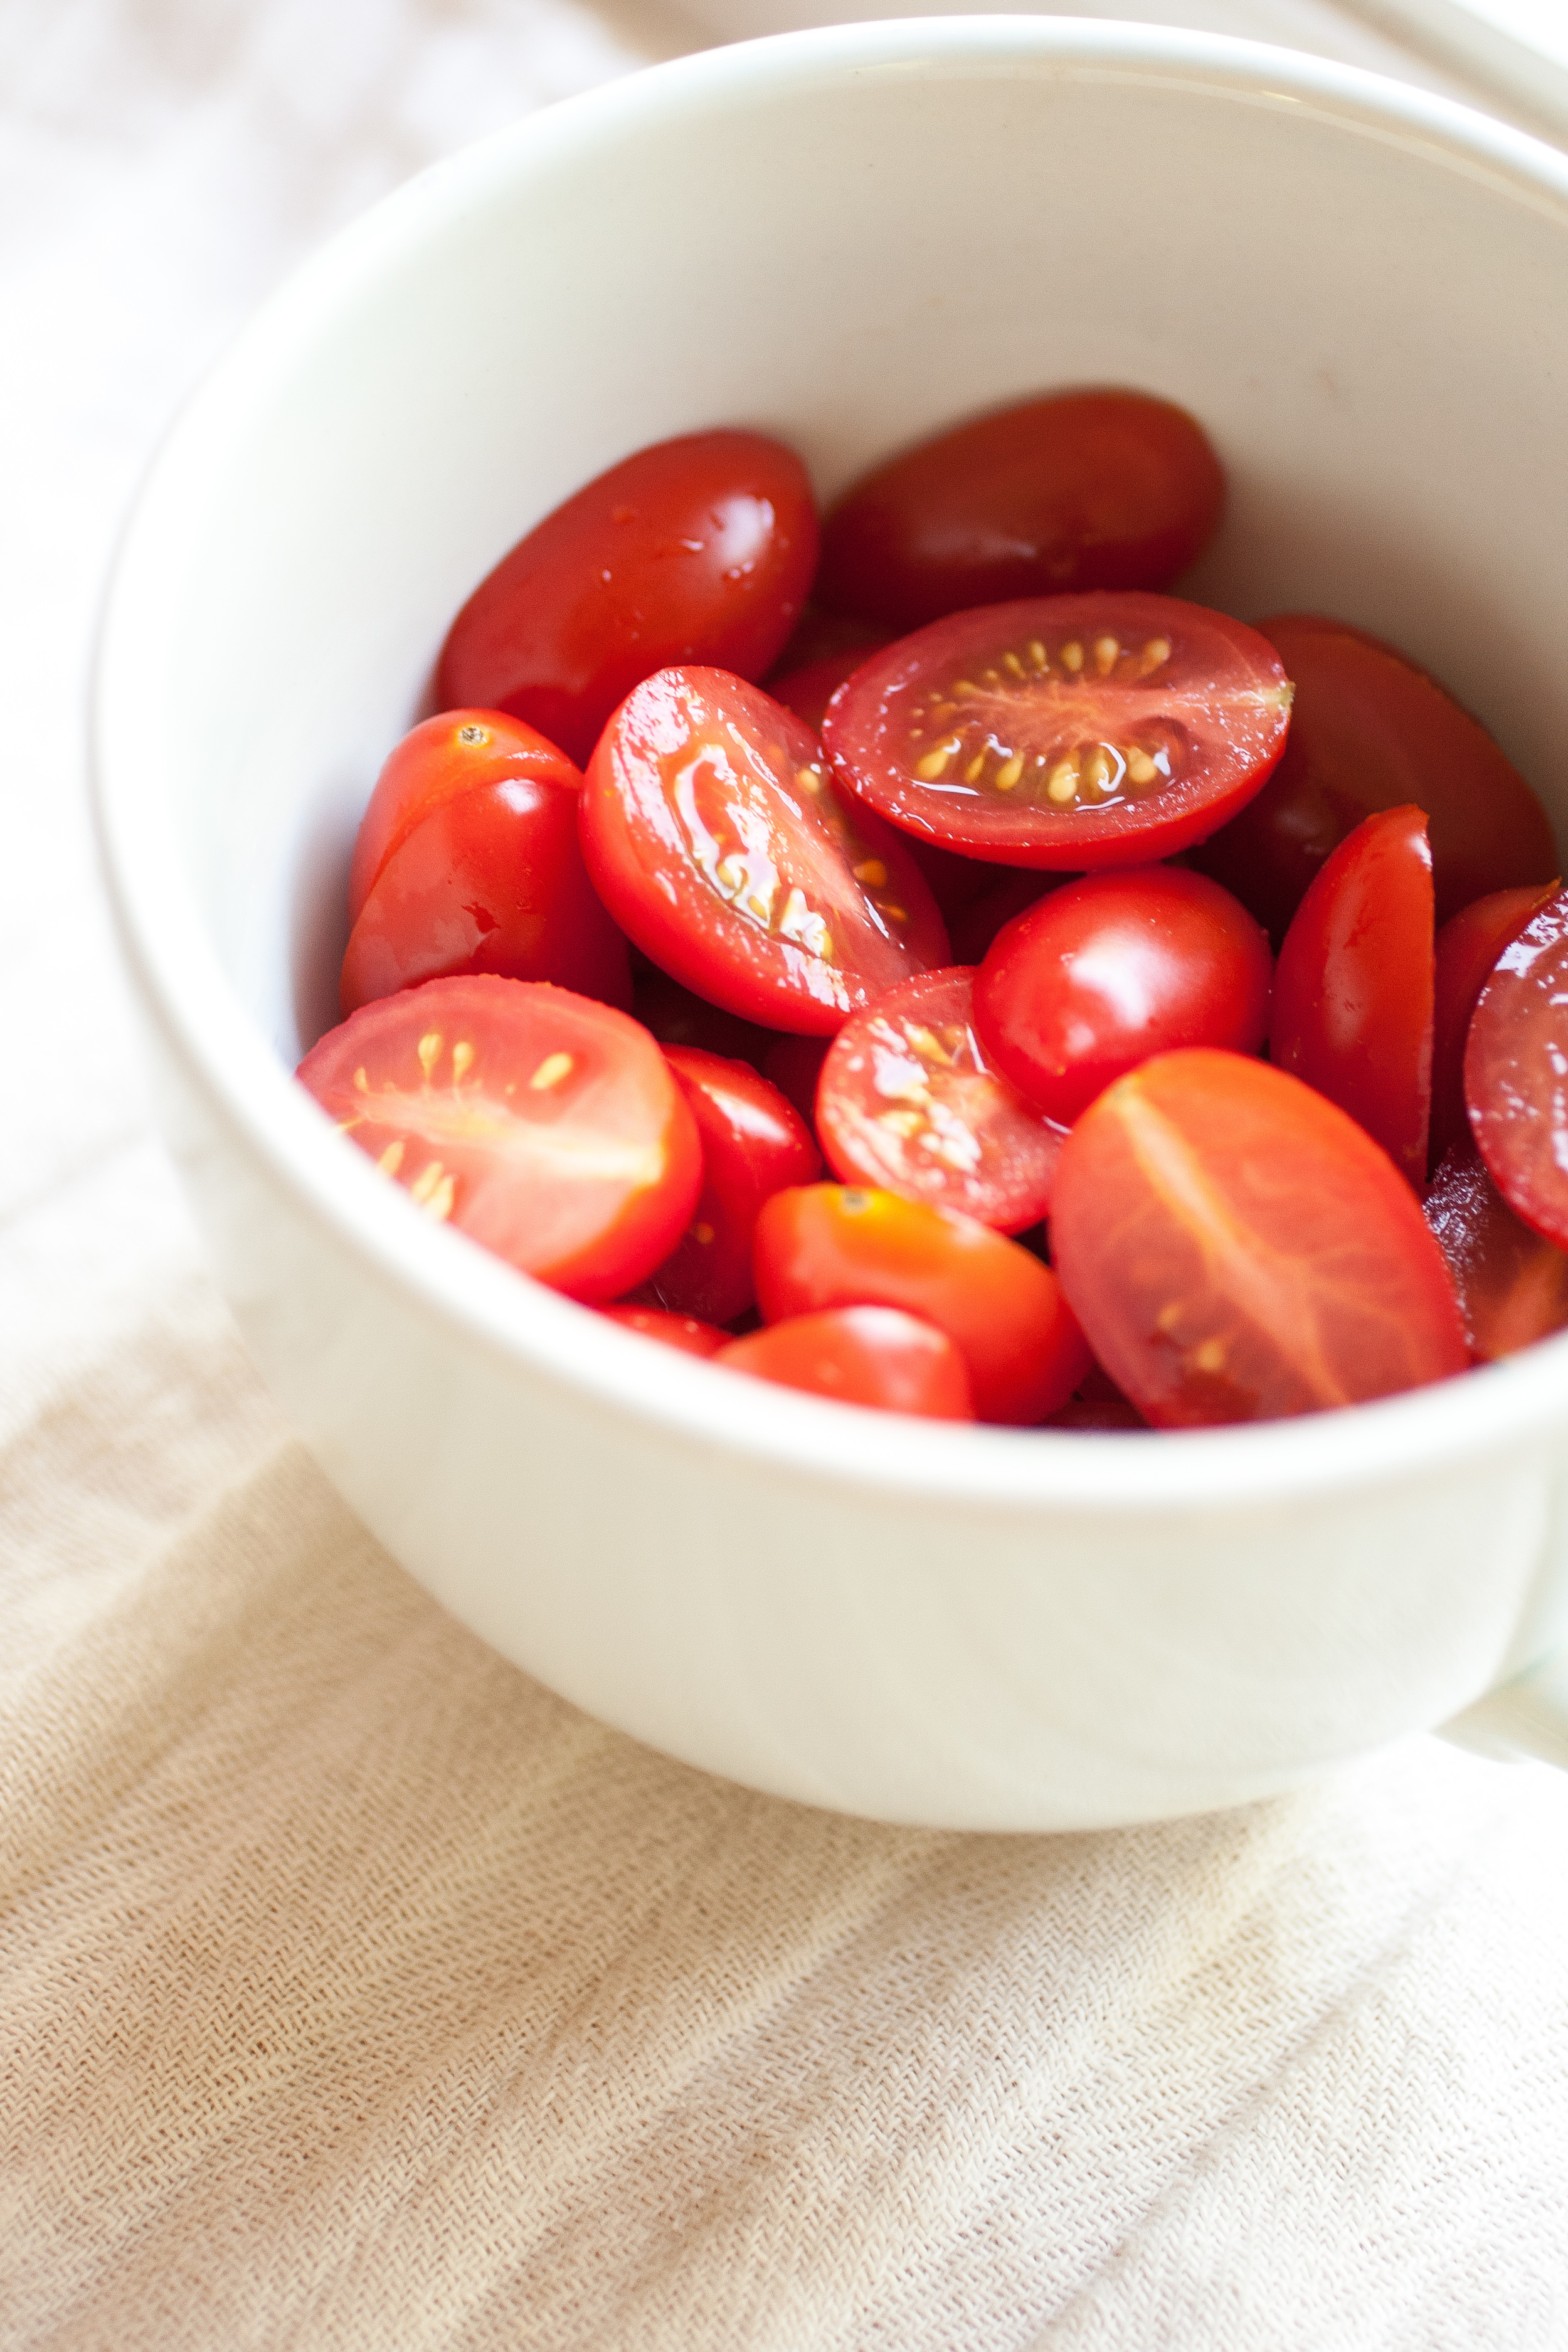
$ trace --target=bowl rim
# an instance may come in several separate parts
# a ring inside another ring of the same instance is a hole
[[[1021,76],[1182,85],[1285,112],[1309,112],[1494,185],[1568,227],[1568,155],[1458,102],[1333,61],[1219,35],[1099,20],[997,16],[901,19],[818,28],[708,49],[637,71],[531,115],[418,173],[332,236],[260,308],[183,407],[153,460],[125,522],[100,610],[90,692],[91,794],[100,853],[116,926],[143,1011],[214,1116],[300,1212],[369,1272],[513,1370],[547,1376],[613,1413],[704,1453],[866,1492],[1001,1510],[1142,1517],[1155,1511],[1247,1512],[1286,1500],[1351,1496],[1402,1478],[1446,1476],[1568,1425],[1568,1333],[1432,1387],[1328,1413],[1208,1430],[1105,1434],[931,1423],[843,1406],[723,1371],[617,1328],[418,1216],[293,1081],[222,970],[187,882],[157,759],[158,613],[171,609],[210,481],[342,300],[395,274],[402,254],[445,235],[504,192],[514,201],[560,163],[634,127],[880,74]]]

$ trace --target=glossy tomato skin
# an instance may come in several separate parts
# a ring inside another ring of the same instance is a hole
[[[731,1341],[713,1360],[727,1368],[839,1402],[932,1418],[969,1421],[974,1418],[969,1376],[962,1351],[937,1328],[899,1309],[875,1306],[856,1306],[797,1316]]]
[[[1432,1068],[1435,965],[1432,867],[1424,813],[1410,806],[1373,814],[1338,846],[1310,887],[1283,942],[1276,973],[1270,1037],[1270,1058],[1347,1111],[1380,1143],[1412,1184],[1420,1190],[1426,1175]]]
[[[602,1308],[598,1311],[619,1327],[703,1360],[710,1359],[731,1342],[731,1332],[690,1316],[637,1305],[625,1305]]]
[[[617,1297],[659,1265],[689,1222],[701,1181],[701,1150],[692,1116],[658,1047],[639,1025],[619,1011],[552,985],[477,976],[436,980],[366,1005],[321,1040],[300,1066],[299,1077],[331,1118],[423,1210],[545,1284],[588,1304]]]
[[[1184,410],[1139,392],[1091,389],[1054,394],[969,421],[883,463],[851,487],[826,520],[816,593],[825,604],[902,630],[914,629],[960,609],[1082,589],[1163,589],[1198,557],[1218,523],[1225,499],[1224,475],[1204,432]]]
[[[1051,1223],[1053,1264],[1100,1363],[1151,1423],[1175,1428],[1267,1419],[1340,1407],[1424,1384],[1466,1369],[1468,1351],[1447,1266],[1413,1192],[1384,1153],[1348,1115],[1287,1073],[1248,1058],[1198,1047],[1155,1057],[1111,1086],[1073,1128],[1058,1167]]]
[[[1023,1233],[1045,1218],[1065,1130],[1037,1111],[989,1062],[975,1034],[973,971],[951,968],[907,981],[847,1022],[828,1048],[816,1091],[816,1126],[826,1154],[840,1180],[958,1212],[1009,1235]]]
[[[1268,1030],[1273,961],[1263,930],[1231,895],[1201,875],[1175,867],[1153,866],[1087,877],[1053,893],[1006,925],[975,975],[973,1010],[980,1044],[995,1066],[1038,1111],[1066,1128],[1116,1078],[1152,1055],[1188,1045],[1209,1045],[1245,1054],[1258,1051]]]
[[[1438,929],[1435,943],[1434,1021],[1431,1126],[1429,1158],[1434,1168],[1453,1150],[1472,1148],[1464,1092],[1464,1055],[1470,1020],[1481,989],[1504,950],[1560,886],[1553,885],[1494,892],[1461,909]]]
[[[479,707],[446,709],[416,725],[398,741],[382,766],[357,832],[350,871],[349,912],[351,926],[357,920],[373,884],[402,841],[443,803],[499,783],[527,782],[574,793],[582,784],[581,772],[561,750],[532,728],[506,713]]]
[[[1257,796],[1194,854],[1194,861],[1236,893],[1279,942],[1311,880],[1338,845],[1371,813],[1406,804],[1420,805],[1428,814],[1437,922],[1445,923],[1468,902],[1501,888],[1550,880],[1559,868],[1551,826],[1533,792],[1485,730],[1444,688],[1394,647],[1359,630],[1313,615],[1285,615],[1261,621],[1258,631],[1275,646],[1296,688],[1289,738],[1275,772]]]
[[[612,710],[639,680],[674,663],[712,664],[752,679],[763,676],[790,636],[816,567],[819,534],[809,482],[798,457],[782,444],[752,433],[723,430],[684,436],[642,450],[600,475],[536,525],[480,583],[454,622],[440,658],[436,690],[444,702],[488,704],[522,717],[584,765]]]
[[[858,1305],[896,1306],[947,1332],[967,1360],[977,1417],[989,1422],[1031,1426],[1067,1399],[1089,1368],[1089,1353],[1054,1275],[1031,1254],[973,1220],[872,1189],[821,1184],[779,1192],[764,1205],[757,1220],[754,1245],[758,1302],[768,1323],[824,1309]]]
[[[895,833],[839,793],[826,772],[813,732],[759,689],[716,669],[672,668],[643,682],[617,710],[596,748],[579,802],[580,834],[590,878],[619,925],[655,963],[702,997],[747,1020],[793,1034],[832,1034],[856,1007],[912,972],[946,961],[946,929],[917,867]]]
[[[1468,1139],[1445,1155],[1425,1197],[1426,1219],[1443,1250],[1456,1287],[1471,1355],[1479,1361],[1493,1361],[1568,1327],[1568,1254],[1532,1231],[1509,1208]]]
[[[1292,689],[1274,647],[1244,623],[1173,598],[1129,592],[1068,594],[964,611],[899,640],[859,667],[827,707],[821,740],[842,783],[879,814],[916,835],[997,864],[1068,872],[1151,863],[1206,838],[1261,787],[1284,749]]]
[[[1568,891],[1560,890],[1544,904],[1504,950],[1478,999],[1469,1026],[1463,1069],[1469,1125],[1492,1179],[1513,1212],[1532,1230],[1559,1248],[1568,1249],[1568,1091],[1562,1074],[1568,1063]]]
[[[670,1046],[665,1054],[696,1123],[703,1151],[703,1183],[690,1222],[671,1255],[646,1282],[640,1302],[717,1325],[730,1322],[753,1303],[752,1234],[758,1211],[773,1192],[812,1181],[821,1171],[821,1156],[804,1121],[777,1088],[746,1064],[695,1049]]]

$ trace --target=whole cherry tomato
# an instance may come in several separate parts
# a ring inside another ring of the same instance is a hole
[[[1444,1251],[1456,1288],[1472,1355],[1480,1361],[1495,1360],[1568,1326],[1568,1254],[1532,1231],[1509,1208],[1468,1138],[1443,1158],[1424,1202],[1426,1221]]]
[[[832,606],[907,631],[964,608],[1079,589],[1163,589],[1196,559],[1216,528],[1225,498],[1224,476],[1205,436],[1185,411],[1142,393],[1108,389],[1059,393],[969,421],[894,457],[858,480],[835,505],[825,524],[816,595]]]
[[[1004,865],[1061,870],[1145,864],[1204,839],[1260,787],[1283,749],[1292,693],[1274,647],[1243,623],[1173,598],[1130,593],[1075,594],[967,610],[900,639],[863,664],[832,699],[821,740],[841,782],[879,814],[923,838]]]
[[[1457,1147],[1469,1152],[1472,1145],[1464,1094],[1464,1055],[1470,1020],[1480,991],[1504,950],[1560,886],[1556,882],[1545,887],[1532,886],[1492,893],[1461,909],[1438,930],[1435,943],[1434,1022],[1430,1161],[1434,1166]]]
[[[1063,1148],[1050,1220],[1054,1262],[1064,1290],[1100,1362],[1148,1421],[1166,1427],[1242,1422],[1334,1408],[1421,1385],[1465,1369],[1468,1353],[1447,1266],[1409,1186],[1355,1120],[1289,1074],[1247,1057],[1198,1048],[1160,1055],[1118,1081],[1082,1116]]]
[[[1312,878],[1336,846],[1372,812],[1414,803],[1428,813],[1437,921],[1442,924],[1471,900],[1503,887],[1548,881],[1559,867],[1551,826],[1537,797],[1481,726],[1436,681],[1392,646],[1350,626],[1310,614],[1263,620],[1258,630],[1275,646],[1296,688],[1289,737],[1278,767],[1263,790],[1194,855],[1194,862],[1234,891],[1279,941]]]
[[[710,1359],[731,1342],[731,1333],[692,1317],[642,1306],[624,1305],[598,1309],[601,1314],[622,1328],[701,1359]]]
[[[1545,903],[1504,950],[1478,999],[1469,1027],[1464,1067],[1469,1125],[1488,1169],[1504,1199],[1527,1225],[1558,1247],[1568,1249],[1568,1092],[1563,1074],[1568,1069],[1568,891],[1560,890]]]
[[[1230,894],[1203,876],[1176,867],[1154,866],[1087,877],[1052,893],[1004,928],[974,976],[973,1010],[977,1036],[991,1063],[1043,1114],[1067,1127],[1117,1077],[1157,1052],[1205,1045],[1249,1054],[1258,1049],[1268,1028],[1272,959],[1261,929]]]
[[[483,976],[437,980],[366,1005],[321,1040],[300,1066],[299,1077],[333,1119],[419,1207],[551,1286],[588,1303],[615,1298],[653,1271],[688,1224],[701,1181],[701,1150],[692,1116],[658,1045],[628,1015],[558,987]]]
[[[826,773],[814,733],[759,689],[720,670],[670,668],[643,682],[618,709],[596,747],[578,807],[586,867],[602,898],[622,928],[653,961],[703,997],[749,1020],[794,1033],[832,1034],[853,1009],[915,971],[946,961],[946,930],[924,882],[898,835],[839,791]]]
[[[934,1418],[973,1420],[969,1377],[963,1355],[947,1336],[929,1323],[894,1307],[856,1306],[797,1316],[730,1342],[713,1360],[730,1369],[844,1402]]]
[[[1426,1175],[1433,1045],[1434,955],[1432,866],[1424,813],[1411,806],[1380,812],[1365,819],[1333,852],[1307,891],[1280,948],[1269,1033],[1271,1059],[1347,1111],[1377,1140],[1418,1191]]]
[[[763,676],[791,635],[816,567],[819,535],[809,480],[796,455],[783,445],[752,433],[724,430],[683,436],[640,451],[597,477],[535,526],[487,576],[458,615],[441,655],[436,691],[446,703],[490,705],[521,716],[584,764],[611,711],[638,680],[676,662],[712,664],[752,679]]]
[[[1023,1233],[1045,1217],[1065,1130],[1040,1114],[990,1064],[974,1034],[972,971],[954,967],[906,981],[848,1021],[827,1050],[816,1093],[816,1122],[824,1150],[840,1179],[956,1211],[1008,1234]]]
[[[758,1216],[754,1244],[758,1302],[768,1322],[831,1307],[866,1304],[901,1307],[945,1330],[968,1361],[976,1414],[983,1420],[1021,1425],[1036,1423],[1070,1394],[1089,1367],[1089,1351],[1052,1272],[1028,1252],[971,1219],[875,1190],[821,1184],[780,1191],[766,1202]]]
[[[821,1157],[805,1124],[780,1091],[746,1064],[692,1048],[669,1046],[665,1054],[695,1120],[703,1149],[703,1183],[689,1224],[674,1250],[643,1286],[643,1303],[715,1324],[729,1323],[753,1302],[752,1232],[760,1206],[775,1191],[810,1181],[821,1172]]]

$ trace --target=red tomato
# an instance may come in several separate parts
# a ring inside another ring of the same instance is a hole
[[[1423,1384],[1466,1368],[1465,1339],[1446,1265],[1413,1193],[1384,1154],[1344,1112],[1286,1073],[1243,1056],[1198,1048],[1160,1055],[1118,1081],[1083,1115],[1062,1150],[1051,1218],[1052,1252],[1062,1286],[1100,1363],[1149,1421],[1167,1427],[1250,1421],[1338,1407]]]
[[[1472,1356],[1480,1360],[1495,1360],[1568,1326],[1568,1255],[1525,1226],[1503,1200],[1468,1139],[1446,1155],[1426,1193],[1426,1219],[1443,1249],[1455,1285]]]
[[[860,1306],[798,1316],[731,1342],[714,1360],[731,1369],[844,1402],[935,1418],[973,1419],[968,1372],[962,1353],[944,1334],[927,1322],[892,1307]]]
[[[1531,1229],[1560,1248],[1568,1248],[1568,891],[1560,890],[1544,904],[1501,954],[1475,1006],[1465,1055],[1464,1076],[1470,1128],[1489,1171],[1509,1205]]]
[[[1417,1190],[1426,1174],[1433,1044],[1434,954],[1432,866],[1424,813],[1412,807],[1381,811],[1363,822],[1331,856],[1304,897],[1280,950],[1269,1035],[1271,1059],[1347,1111],[1378,1141]]]
[[[690,1046],[731,1059],[738,1059],[760,1066],[762,1056],[775,1043],[773,1033],[711,1004],[657,969],[648,968],[638,973],[634,985],[632,1012],[661,1045]]]
[[[582,774],[570,760],[534,729],[503,712],[486,709],[452,709],[419,723],[400,740],[383,764],[359,826],[351,863],[348,919],[354,924],[376,877],[406,836],[443,803],[498,783],[523,781],[575,792],[582,784]]]
[[[710,1359],[731,1342],[731,1333],[692,1317],[641,1306],[619,1306],[598,1309],[603,1316],[623,1328],[701,1359]]]
[[[719,670],[675,668],[643,682],[617,710],[594,754],[578,809],[583,847],[593,883],[621,927],[655,962],[703,997],[747,1019],[795,1033],[831,1034],[857,1007],[914,971],[946,961],[946,932],[928,890],[899,837],[840,794],[826,772],[814,734],[761,691]]]
[[[1264,932],[1234,898],[1205,877],[1179,868],[1158,866],[1087,877],[1051,894],[1003,929],[975,975],[973,998],[975,1030],[991,1062],[1039,1110],[1066,1128],[1116,1078],[1152,1055],[1183,1046],[1209,1045],[1249,1054],[1259,1049],[1268,1026],[1272,961]]]
[[[484,976],[434,981],[367,1005],[321,1039],[300,1065],[299,1076],[339,1126],[423,1209],[551,1286],[588,1303],[616,1297],[658,1265],[688,1223],[701,1182],[701,1152],[693,1118],[657,1045],[628,1015],[560,988]]]
[[[847,1022],[827,1050],[816,1095],[816,1119],[823,1148],[834,1170],[847,1183],[879,1187],[904,1198],[957,1211],[1006,1234],[1019,1234],[1039,1222],[1048,1210],[1052,1180],[1065,1131],[1039,1115],[989,1064],[975,1037],[972,1015],[973,971],[954,968],[916,976]]]
[[[769,1323],[822,1309],[862,1304],[901,1307],[945,1330],[967,1360],[976,1414],[983,1420],[1021,1425],[1036,1423],[1070,1394],[1089,1365],[1089,1351],[1052,1272],[1026,1250],[968,1217],[898,1198],[888,1192],[823,1184],[782,1191],[765,1203],[757,1219],[754,1244],[758,1301]]]
[[[752,1260],[752,1231],[761,1204],[783,1187],[810,1182],[821,1171],[821,1158],[807,1128],[781,1092],[745,1063],[695,1049],[671,1046],[665,1053],[694,1118],[703,1150],[703,1185],[687,1229],[676,1247],[644,1285],[644,1301],[677,1314],[726,1324],[752,1305],[754,1296]]]
[[[1444,922],[1471,900],[1506,887],[1549,881],[1558,864],[1551,826],[1534,793],[1479,723],[1437,683],[1390,646],[1349,626],[1310,615],[1288,615],[1259,623],[1260,633],[1277,647],[1296,688],[1289,738],[1275,774],[1260,793],[1196,854],[1195,863],[1235,892],[1279,941],[1311,879],[1335,847],[1371,813],[1400,805],[1417,804],[1428,813],[1437,921]]]
[[[1258,789],[1280,755],[1290,710],[1290,688],[1274,648],[1241,622],[1172,598],[1130,593],[1079,594],[989,606],[941,621],[871,656],[833,698],[823,725],[823,743],[841,781],[880,814],[919,835],[1004,865],[1061,870],[1144,864],[1206,837]]]
[[[788,639],[816,565],[818,532],[809,480],[796,455],[783,445],[752,433],[725,430],[684,436],[643,450],[605,471],[538,523],[488,575],[457,616],[440,658],[436,691],[446,703],[490,705],[524,717],[582,764],[613,709],[639,680],[676,662],[709,663],[755,679],[765,673]]]
[[[1205,436],[1185,411],[1140,392],[1093,390],[1055,394],[967,422],[882,464],[850,488],[826,518],[816,593],[825,603],[906,631],[964,608],[1079,589],[1162,589],[1196,559],[1217,526],[1225,498],[1224,476]]]
[[[1496,891],[1461,909],[1438,930],[1435,943],[1434,1023],[1430,1161],[1434,1166],[1457,1146],[1468,1152],[1472,1143],[1464,1094],[1464,1055],[1470,1020],[1480,991],[1504,950],[1560,885]]]

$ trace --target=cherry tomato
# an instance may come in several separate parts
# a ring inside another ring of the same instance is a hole
[[[709,1359],[731,1341],[730,1332],[692,1317],[642,1306],[624,1305],[598,1309],[606,1318],[629,1330],[701,1359]]]
[[[834,507],[825,524],[816,594],[828,604],[906,631],[964,608],[1079,589],[1162,589],[1194,561],[1216,528],[1226,495],[1223,473],[1205,435],[1184,410],[1141,393],[1109,389],[1060,393],[970,421],[894,457],[858,480]]]
[[[1434,1024],[1430,1160],[1434,1166],[1457,1146],[1469,1151],[1471,1139],[1464,1093],[1464,1054],[1470,1021],[1479,992],[1504,950],[1560,885],[1555,882],[1544,887],[1534,886],[1492,893],[1460,910],[1438,930],[1435,943]]]
[[[847,1023],[827,1050],[816,1094],[816,1125],[827,1160],[845,1182],[879,1187],[907,1199],[958,1211],[1007,1234],[1024,1232],[1045,1217],[1065,1130],[1041,1116],[992,1067],[975,1038],[972,1004],[973,972],[957,968],[919,975],[889,992]]]
[[[1130,593],[1086,593],[984,607],[935,624],[872,656],[833,698],[821,740],[841,781],[880,814],[916,835],[1004,865],[1061,870],[1144,864],[1205,838],[1258,789],[1280,755],[1290,710],[1290,688],[1274,648],[1241,622],[1172,598]]]
[[[703,1184],[689,1223],[675,1250],[645,1283],[643,1303],[717,1324],[729,1322],[752,1304],[754,1297],[752,1260],[752,1232],[759,1207],[774,1191],[809,1182],[821,1172],[821,1157],[805,1123],[780,1092],[747,1064],[696,1049],[670,1046],[665,1054],[695,1120],[703,1149]]]
[[[1263,930],[1231,895],[1200,874],[1158,866],[1089,877],[1054,892],[1003,929],[975,975],[973,999],[975,1029],[989,1060],[1039,1110],[1066,1128],[1114,1079],[1156,1053],[1189,1045],[1209,1045],[1250,1054],[1260,1046],[1268,1026],[1272,961]]]
[[[1195,854],[1194,862],[1236,893],[1279,942],[1312,877],[1336,846],[1372,812],[1414,803],[1427,811],[1438,923],[1443,923],[1471,900],[1506,887],[1549,881],[1559,865],[1550,825],[1537,797],[1479,724],[1437,683],[1392,646],[1352,627],[1312,615],[1288,615],[1261,622],[1259,631],[1276,646],[1297,689],[1288,740],[1278,767],[1264,790]]]
[[[1334,1408],[1424,1384],[1466,1368],[1465,1337],[1446,1265],[1413,1192],[1382,1150],[1347,1114],[1287,1073],[1247,1057],[1197,1047],[1158,1056],[1116,1082],[1082,1117],[1067,1140],[1058,1167],[1051,1223],[1053,1258],[1064,1290],[1100,1363],[1149,1421],[1166,1427],[1247,1421]]]
[[[758,1214],[754,1244],[758,1302],[767,1321],[862,1303],[901,1307],[948,1333],[968,1362],[976,1414],[983,1420],[1021,1425],[1036,1423],[1070,1394],[1089,1366],[1089,1351],[1052,1272],[1024,1249],[972,1219],[875,1190],[820,1184],[777,1192]]]
[[[815,1128],[816,1091],[822,1066],[832,1041],[820,1037],[783,1036],[764,1051],[760,1065],[763,1076],[784,1094],[809,1128]]]
[[[738,1059],[760,1067],[762,1056],[775,1041],[773,1033],[715,1006],[651,966],[639,972],[635,981],[632,1011],[661,1045],[690,1046],[731,1059]]]
[[[632,996],[628,948],[588,881],[577,837],[577,799],[583,778],[564,755],[522,722],[503,713],[466,709],[425,721],[397,746],[382,771],[360,829],[351,876],[351,934],[339,984],[343,1012],[434,977],[485,972],[526,981],[550,981],[626,1009]]]
[[[616,1297],[660,1264],[689,1220],[702,1176],[696,1124],[657,1045],[629,1016],[559,987],[480,976],[437,980],[366,1005],[321,1040],[300,1066],[300,1078],[345,1132],[424,1210],[551,1286],[588,1303]]]
[[[1280,948],[1269,1036],[1271,1059],[1343,1108],[1376,1139],[1417,1190],[1426,1174],[1433,1047],[1434,956],[1432,866],[1424,813],[1411,806],[1380,812],[1365,819],[1334,851],[1308,889]]]
[[[814,734],[760,690],[720,670],[675,668],[643,682],[618,709],[595,751],[578,806],[588,873],[614,918],[651,960],[703,997],[744,1018],[794,1033],[832,1034],[850,1012],[915,971],[946,961],[946,931],[924,883],[899,836],[839,793],[826,772]]]
[[[731,1369],[847,1403],[936,1418],[973,1420],[969,1376],[963,1355],[945,1334],[914,1316],[889,1307],[858,1306],[798,1316],[731,1341],[713,1360]]]
[[[1560,890],[1546,901],[1502,953],[1477,1001],[1465,1053],[1464,1076],[1469,1122],[1481,1155],[1504,1200],[1528,1226],[1560,1248],[1568,1248],[1568,891]]]
[[[536,525],[488,575],[457,616],[440,657],[436,691],[448,704],[489,704],[524,718],[583,764],[616,704],[642,678],[676,662],[709,663],[752,678],[763,677],[788,640],[817,561],[818,530],[809,482],[798,457],[784,445],[746,431],[713,431],[667,441],[631,456],[595,478]]]
[[[1568,1255],[1524,1225],[1504,1201],[1468,1138],[1445,1156],[1427,1192],[1424,1213],[1443,1250],[1456,1287],[1471,1353],[1478,1360],[1495,1360],[1568,1326]]]

